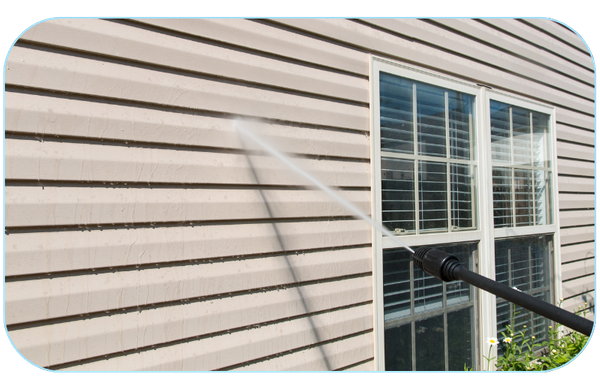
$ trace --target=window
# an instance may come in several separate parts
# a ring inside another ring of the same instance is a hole
[[[553,219],[557,212],[551,184],[555,181],[552,160],[552,131],[553,109],[442,75],[373,57],[372,78],[373,216],[413,249],[422,246],[435,246],[457,256],[465,267],[546,300],[553,299],[554,254],[558,239]],[[517,326],[525,325],[540,338],[549,324],[544,318],[501,300],[484,296],[474,288],[462,282],[443,283],[413,266],[410,252],[392,240],[374,232],[377,368],[383,370],[463,370],[465,365],[478,369],[485,336],[499,334],[513,318]]]
[[[464,267],[475,269],[481,235],[478,230],[477,187],[478,178],[477,125],[476,107],[479,91],[478,87],[445,79],[441,79],[379,61],[374,85],[377,110],[375,122],[378,131],[373,132],[374,145],[376,188],[381,200],[376,203],[375,215],[380,217],[383,224],[413,248],[422,245],[433,245],[459,254]],[[443,283],[413,266],[410,252],[384,237],[374,237],[379,250],[381,283],[383,364],[381,369],[394,370],[462,370],[465,364],[472,365],[477,356],[476,296],[473,288],[461,282]]]

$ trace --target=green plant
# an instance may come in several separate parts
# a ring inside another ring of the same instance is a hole
[[[525,332],[526,326],[523,326],[523,329],[515,333],[512,325],[507,325],[507,330],[502,333],[504,339],[503,341],[506,345],[506,350],[503,355],[498,357],[496,366],[499,371],[522,371],[537,370],[541,368],[538,362],[538,357],[535,352],[543,345],[535,342],[535,336],[526,337]]]
[[[551,369],[559,367],[570,361],[580,353],[588,341],[589,337],[574,331],[561,337],[559,329],[553,329],[550,326],[549,331],[549,341],[543,343],[545,350],[545,354],[539,358],[540,365],[546,368],[542,369]],[[582,309],[581,315],[585,317],[589,310],[587,303],[582,308],[580,305],[579,309]]]
[[[500,371],[539,371],[553,369],[561,366],[568,362],[580,353],[588,341],[589,337],[574,331],[568,334],[561,335],[561,331],[550,326],[548,330],[548,340],[540,343],[536,342],[536,336],[526,337],[526,326],[517,332],[514,328],[514,315],[512,324],[506,326],[506,331],[502,332],[503,339],[506,349],[503,355],[496,358],[491,357],[492,346],[499,341],[491,337],[488,342],[490,346],[487,356],[483,356],[487,361],[489,371],[490,362],[496,359],[496,369]],[[581,315],[585,316],[589,310],[587,303],[582,309]],[[465,370],[469,369],[465,365]]]

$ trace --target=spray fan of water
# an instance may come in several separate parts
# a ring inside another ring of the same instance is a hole
[[[337,193],[304,170],[299,167],[286,155],[270,144],[248,128],[241,120],[234,120],[234,127],[242,139],[250,141],[272,156],[278,159],[290,169],[313,184],[345,208],[355,216],[369,223],[374,228],[414,254],[414,250],[400,240],[382,225],[378,223],[362,212],[359,208],[342,197]]]

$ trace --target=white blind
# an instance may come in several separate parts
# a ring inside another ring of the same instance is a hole
[[[448,188],[447,171],[447,164],[443,163],[423,161],[419,161],[419,212],[420,230],[427,231],[425,230],[447,229],[448,225],[448,211],[447,192]]]
[[[445,91],[441,88],[425,84],[415,83],[416,96],[417,118],[418,149],[420,155],[446,157],[446,124]]]
[[[382,158],[381,164],[382,168],[381,176],[382,178],[382,216],[383,222],[392,232],[396,229],[400,229],[404,231],[415,231],[415,185],[414,160],[409,160],[386,158]]]
[[[513,225],[513,218],[512,179],[512,172],[511,168],[505,168],[497,167],[492,170],[493,190],[494,227],[508,227]]]
[[[519,169],[515,168],[513,171],[514,179],[515,214],[516,218],[515,223],[516,226],[530,226],[534,224],[533,207],[533,199],[532,172],[531,170]]]
[[[474,226],[473,203],[473,182],[472,178],[475,174],[473,167],[468,165],[450,163],[450,169],[451,199],[452,225],[461,228],[469,228]]]
[[[402,152],[412,154],[414,151],[414,120],[413,103],[414,99],[413,82],[405,79],[384,73],[380,73],[380,119],[381,149],[389,151]]]

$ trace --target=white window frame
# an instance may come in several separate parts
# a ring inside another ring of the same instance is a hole
[[[474,199],[477,203],[475,218],[478,219],[474,230],[408,235],[399,235],[398,238],[408,246],[437,245],[441,244],[479,241],[478,260],[474,265],[474,272],[495,280],[495,260],[494,239],[502,237],[513,237],[542,233],[553,234],[554,253],[551,271],[552,280],[558,282],[551,285],[555,297],[560,297],[560,237],[558,229],[558,207],[555,108],[506,93],[492,90],[488,87],[468,82],[436,72],[371,55],[370,68],[371,177],[372,181],[372,216],[381,223],[382,210],[380,109],[379,72],[386,72],[405,78],[469,94],[475,96],[475,131],[474,136],[477,171],[476,195]],[[493,213],[492,171],[489,100],[495,100],[550,115],[549,135],[550,141],[552,182],[551,195],[552,223],[548,225],[495,229]],[[385,370],[383,290],[383,250],[399,247],[394,241],[373,229],[373,271],[375,362],[375,370]],[[487,338],[496,336],[496,296],[475,288],[475,322],[478,338],[475,348],[476,358],[480,365],[479,369],[486,368],[481,362],[481,350],[486,347]],[[494,347],[493,356],[497,353]]]

